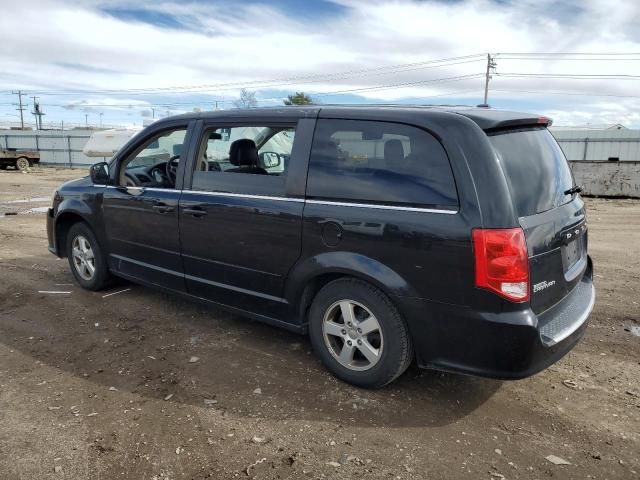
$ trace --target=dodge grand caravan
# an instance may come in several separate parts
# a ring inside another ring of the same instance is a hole
[[[564,155],[547,128],[551,120],[533,115],[472,107],[328,106],[241,110],[190,114],[159,120],[129,141],[109,163],[94,164],[88,177],[65,183],[55,193],[47,224],[50,251],[67,258],[76,281],[85,289],[101,290],[113,275],[201,300],[308,336],[323,364],[338,378],[362,387],[380,387],[399,377],[413,360],[423,367],[505,379],[523,378],[544,369],[567,353],[582,337],[595,300],[584,205]]]

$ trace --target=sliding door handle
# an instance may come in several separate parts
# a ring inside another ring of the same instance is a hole
[[[174,211],[174,207],[168,205],[162,204],[152,205],[152,209],[156,212],[161,214],[173,212]]]
[[[196,217],[201,217],[207,215],[207,212],[203,209],[199,207],[196,207],[192,208],[185,208],[183,209],[183,213]]]

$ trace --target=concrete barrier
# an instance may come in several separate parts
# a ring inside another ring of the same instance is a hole
[[[573,172],[576,183],[584,188],[584,194],[587,195],[613,197],[625,197],[640,198],[640,162],[636,161],[613,162],[601,161],[569,161],[570,165]]]

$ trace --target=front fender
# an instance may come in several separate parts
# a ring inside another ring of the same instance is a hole
[[[56,223],[60,216],[67,213],[71,213],[77,215],[81,217],[86,221],[90,221],[91,217],[93,217],[93,213],[91,209],[87,203],[79,198],[75,197],[63,199],[58,205],[56,211]]]
[[[289,273],[285,288],[285,298],[293,305],[297,304],[306,286],[315,278],[328,274],[349,275],[371,283],[389,295],[418,297],[417,292],[396,272],[373,258],[352,252],[344,251],[334,251],[319,254],[305,259],[297,263]]]
[[[87,199],[73,196],[65,198],[57,205],[54,205],[53,232],[54,233],[53,246],[55,252],[58,256],[62,256],[64,251],[65,246],[66,232],[72,224],[78,221],[83,221],[89,225],[99,237],[102,232],[96,217],[99,210],[94,204],[96,201],[94,195]]]

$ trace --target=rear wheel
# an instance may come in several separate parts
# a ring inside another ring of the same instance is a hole
[[[337,377],[354,385],[367,388],[378,388],[390,383],[404,372],[412,360],[412,347],[406,326],[398,310],[385,294],[371,285],[355,279],[344,278],[334,281],[322,288],[315,298],[310,309],[309,324],[311,342],[325,367]]]
[[[26,171],[31,165],[31,163],[28,158],[24,157],[19,157],[16,161],[15,165],[17,170]]]
[[[110,277],[104,256],[95,236],[89,227],[84,223],[79,222],[72,225],[67,235],[67,255],[71,270],[76,280],[83,288],[91,290],[99,290],[108,285]]]

